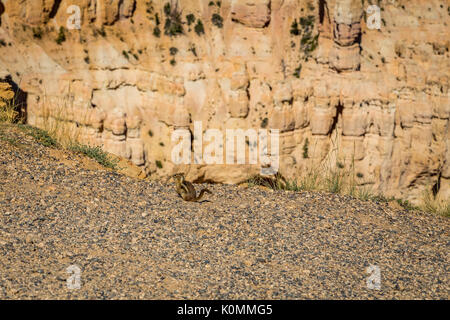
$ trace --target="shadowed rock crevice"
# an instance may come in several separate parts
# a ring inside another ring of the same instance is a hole
[[[5,7],[1,0],[0,1],[0,28],[2,25],[2,16],[5,11]]]
[[[49,18],[52,19],[55,17],[59,9],[60,5],[62,1],[63,0],[55,0],[55,1],[49,14]]]
[[[439,172],[437,180],[435,184],[433,185],[432,190],[433,196],[436,197],[440,190],[441,186],[441,178],[442,174],[443,173]]]
[[[10,75],[8,75],[3,81],[11,85],[12,89],[14,92],[14,96],[13,100],[15,107],[16,110],[19,114],[19,119],[23,119],[26,123],[27,115],[27,103],[28,93],[22,90],[19,85],[15,82],[14,81]]]
[[[337,125],[340,119],[342,119],[342,115],[344,106],[339,101],[339,103],[336,107],[336,115],[333,119],[329,134],[332,136],[333,136],[333,134],[337,128]]]

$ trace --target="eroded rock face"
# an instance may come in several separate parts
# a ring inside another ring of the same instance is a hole
[[[171,162],[172,132],[176,129],[194,130],[193,123],[201,120],[203,130],[214,128],[224,133],[226,129],[275,128],[280,130],[280,173],[289,178],[295,178],[321,161],[338,160],[346,165],[354,164],[359,182],[387,195],[417,200],[424,190],[439,186],[439,194],[450,197],[449,70],[449,9],[445,2],[437,0],[382,2],[381,30],[368,29],[366,5],[359,0],[242,0],[214,1],[186,0],[174,1],[96,0],[20,0],[3,2],[4,10],[0,10],[0,65],[2,73],[10,74],[28,95],[28,123],[40,126],[49,115],[75,125],[85,143],[101,145],[109,151],[130,159],[154,176],[164,176],[176,170],[189,170],[189,178],[231,183],[241,181],[258,170],[259,165],[196,165],[177,167]],[[80,7],[81,29],[67,30],[67,21],[73,17],[72,5]],[[177,17],[175,7],[181,13],[182,25],[177,25]],[[307,140],[309,145],[308,154],[303,151]]]

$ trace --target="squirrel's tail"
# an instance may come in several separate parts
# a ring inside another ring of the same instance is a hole
[[[197,198],[196,197],[194,201],[198,201],[201,200],[201,199],[205,193],[213,194],[212,193],[210,190],[206,189],[202,189],[199,194]]]

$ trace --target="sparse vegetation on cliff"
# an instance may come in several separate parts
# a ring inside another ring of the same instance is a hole
[[[176,47],[172,47],[169,49],[170,55],[174,56],[178,53],[178,49]]]
[[[66,41],[65,31],[64,27],[61,26],[59,30],[58,36],[55,41],[56,41],[57,44],[60,45],[64,42]]]
[[[103,25],[101,28],[97,30],[98,34],[99,34],[104,38],[107,36],[106,31]]]
[[[204,31],[204,27],[202,22],[199,18],[197,21],[197,23],[194,29],[197,35],[199,36],[205,33]]]
[[[153,35],[158,38],[160,37],[161,32],[158,26],[156,26],[153,30]]]
[[[179,35],[184,33],[183,28],[181,15],[181,11],[178,7],[178,2],[175,2],[175,5],[171,3],[166,3],[164,6],[164,13],[166,17],[164,29],[165,30],[165,34],[169,36],[174,36]]]
[[[196,48],[194,44],[191,44],[188,50],[189,51],[191,51],[193,55],[197,57],[197,55]]]
[[[312,32],[314,28],[314,23],[315,17],[311,15],[305,18],[304,17],[300,18],[300,25],[302,26],[303,30],[303,34],[302,38],[300,42],[301,47],[307,57],[309,57],[312,52],[317,48],[319,35],[317,34],[313,37]]]
[[[223,26],[223,19],[219,14],[215,13],[214,13],[211,20],[213,24],[214,25],[219,28],[222,28]]]
[[[293,74],[296,78],[300,78],[301,71],[302,67],[301,63],[295,70]]]
[[[39,27],[35,27],[37,28],[32,28],[33,36],[33,38],[38,39],[42,39],[42,35],[43,33],[41,28]]]
[[[302,35],[300,42],[300,49],[304,52],[306,60],[308,59],[311,54],[318,46],[318,42],[319,34],[313,35],[315,17],[314,15],[310,15],[306,17],[300,17],[299,22],[295,18],[291,25],[290,33],[294,36],[298,36]]]
[[[309,141],[307,137],[305,141],[302,150],[303,148],[303,153],[302,155],[304,159],[310,158],[309,157]]]
[[[261,123],[261,128],[266,128],[268,124],[268,118],[264,118]]]
[[[186,17],[187,22],[188,26],[189,26],[195,22],[195,15],[193,14],[188,14]]]
[[[293,24],[292,22],[290,33],[295,36],[298,36],[300,33],[300,29],[298,28],[298,24],[297,19],[294,19]]]

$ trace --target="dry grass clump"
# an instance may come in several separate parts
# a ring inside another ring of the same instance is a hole
[[[0,122],[13,123],[17,122],[19,119],[19,114],[17,105],[15,99],[15,93],[12,88],[10,84],[6,82],[0,82]]]
[[[423,193],[422,201],[422,205],[420,207],[422,210],[433,213],[437,215],[441,215],[446,217],[450,217],[450,199],[445,199],[441,196],[437,195],[434,195],[432,191],[431,192],[430,190]]]
[[[450,200],[434,195],[431,191],[424,193],[421,205],[417,206],[411,204],[408,200],[398,199],[392,197],[388,198],[383,195],[375,193],[373,189],[368,185],[364,183],[364,174],[355,171],[354,160],[353,156],[349,165],[337,157],[339,149],[338,145],[337,144],[322,162],[306,168],[299,178],[290,180],[285,178],[279,173],[273,176],[263,176],[257,175],[251,176],[247,181],[249,187],[257,185],[266,187],[275,190],[302,191],[320,191],[352,196],[364,201],[375,201],[390,202],[395,201],[402,207],[407,210],[421,210],[443,216],[450,217]],[[310,158],[305,149],[306,154],[305,159]]]

